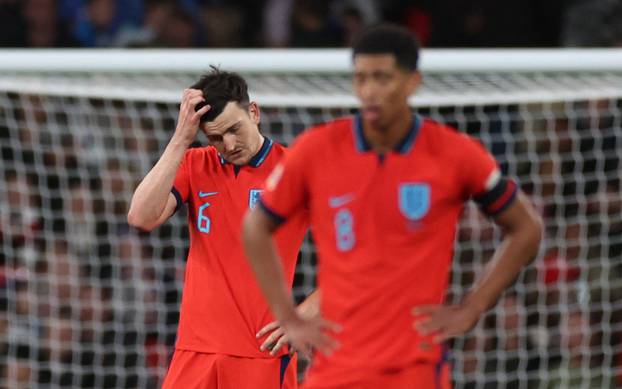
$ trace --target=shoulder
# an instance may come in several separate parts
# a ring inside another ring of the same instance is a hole
[[[299,144],[306,145],[302,147],[315,147],[323,145],[339,143],[343,138],[351,136],[353,117],[344,117],[335,120],[310,127],[298,137],[294,143],[293,147],[300,147]]]
[[[287,153],[289,149],[288,147],[276,141],[272,140],[272,144],[271,148],[270,153],[275,155],[278,156],[282,156],[282,155]]]
[[[426,148],[431,149],[435,154],[459,156],[465,151],[469,151],[474,147],[481,148],[483,147],[479,140],[459,131],[452,127],[435,121],[429,118],[423,118],[420,130],[421,141],[425,144]]]
[[[201,159],[218,157],[218,154],[215,148],[211,146],[203,146],[201,147],[195,147],[187,149],[185,152],[184,158],[189,159]]]
[[[331,132],[343,133],[351,130],[354,117],[351,116],[339,118],[325,123],[323,123],[312,127],[307,130],[308,133],[314,132],[312,133],[322,134],[317,136],[327,136]]]
[[[185,164],[190,168],[193,166],[199,167],[204,170],[206,166],[216,166],[220,165],[220,157],[218,153],[214,147],[210,146],[205,146],[201,147],[197,147],[188,149],[185,153],[183,159]]]
[[[420,130],[423,135],[429,138],[433,138],[436,140],[445,140],[449,142],[459,142],[467,136],[461,133],[455,128],[438,122],[426,117],[427,118],[422,118],[422,122]]]
[[[272,140],[268,156],[264,164],[270,167],[280,162],[284,157],[288,155],[290,149],[284,145],[276,141]]]

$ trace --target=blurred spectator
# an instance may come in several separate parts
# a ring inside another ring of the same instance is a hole
[[[501,2],[493,0],[480,0],[465,2],[457,2],[450,0],[429,1],[428,6],[430,17],[430,46],[441,47],[514,47],[557,46],[559,42],[559,34],[561,22],[561,16],[564,4],[563,0],[540,1],[536,0]]]
[[[69,181],[69,188],[68,195],[65,199],[64,214],[65,229],[67,236],[73,237],[69,243],[71,252],[75,255],[86,260],[96,252],[96,222],[93,216],[93,202],[92,195],[87,186],[82,180],[76,178]]]
[[[69,250],[69,243],[65,240],[56,240],[51,243],[46,257],[48,266],[46,276],[48,287],[47,295],[51,302],[53,311],[57,309],[67,302],[78,297],[78,292],[77,288],[80,281],[80,266],[79,259],[72,255]]]
[[[417,35],[423,46],[445,47],[522,47],[559,46],[563,27],[564,44],[576,46],[619,46],[622,27],[616,22],[622,8],[615,0],[576,0],[569,2],[562,0],[541,1],[533,0],[506,2],[479,0],[466,2],[418,0],[228,0],[24,0],[3,0],[0,9],[0,46],[21,47],[56,47],[60,46],[113,47],[337,47],[346,45],[362,27],[383,20],[404,25]]]
[[[583,225],[575,221],[573,224],[570,220],[568,225],[558,228],[556,233],[552,234],[554,239],[559,242],[564,242],[563,246],[551,242],[551,246],[545,254],[544,259],[537,264],[541,280],[544,284],[545,289],[550,291],[554,290],[556,295],[560,292],[560,288],[564,290],[567,284],[578,280],[581,273],[581,261],[582,255],[581,250],[585,245],[581,242],[585,241]],[[549,297],[550,301],[549,304],[558,304],[560,301],[559,296],[555,297]]]
[[[32,285],[30,285],[28,272],[25,267],[14,267],[7,272],[7,280],[6,291],[9,302],[8,307],[8,322],[5,330],[2,334],[2,353],[6,358],[1,377],[6,379],[9,387],[20,388],[28,388],[32,386],[34,377],[33,360],[36,356],[36,350],[38,335],[38,321],[31,319],[36,312],[32,309],[34,297]]]
[[[65,25],[61,23],[59,17],[57,0],[26,0],[23,4],[23,14],[26,26],[26,39],[25,46],[32,47],[69,47],[77,45],[68,32]]]
[[[489,373],[496,377],[494,383],[495,388],[501,387],[509,389],[518,389],[524,387],[537,387],[537,374],[540,364],[540,358],[532,343],[527,322],[527,315],[526,310],[516,294],[509,293],[499,302],[496,309],[496,322],[494,326],[496,330],[497,350],[504,350],[495,356],[493,366]]]
[[[352,45],[355,38],[360,35],[361,31],[366,27],[378,21],[378,11],[375,2],[356,0],[342,0],[336,2],[333,6],[333,11],[337,16],[340,25],[343,31],[342,45],[348,47]]]
[[[134,24],[135,22],[124,17],[124,9],[122,3],[118,4],[116,0],[86,0],[82,5],[71,24],[71,32],[74,39],[83,47],[112,47],[116,42],[121,28],[128,24]]]
[[[243,15],[240,9],[230,5],[212,5],[204,8],[202,12],[203,24],[205,28],[207,40],[207,46],[212,47],[224,48],[229,47],[238,47],[243,45],[244,39],[242,28],[244,22]]]
[[[1,225],[0,230],[2,233],[4,242],[11,250],[5,254],[15,259],[19,258],[23,261],[29,262],[34,259],[33,252],[36,238],[43,225],[39,204],[41,199],[33,192],[33,183],[26,177],[24,171],[17,171],[9,170],[5,174],[3,187],[0,190],[0,215]]]
[[[156,42],[157,46],[176,48],[188,48],[198,46],[202,39],[201,31],[197,21],[190,13],[180,6],[174,6],[167,18],[165,23],[162,27],[161,33]]]
[[[115,45],[122,47],[140,47],[159,46],[162,39],[164,29],[175,6],[175,4],[169,0],[146,0],[144,8],[145,12],[142,24],[138,25],[128,24],[122,27],[119,32],[116,39]]]
[[[144,0],[144,16],[141,24],[127,23],[122,26],[115,39],[114,46],[125,47],[157,47],[186,48],[199,46],[205,41],[201,31],[200,17],[201,9],[195,6],[183,5],[174,0]]]
[[[141,21],[143,13],[143,3],[150,0],[116,0],[116,5],[120,10],[118,14],[121,24],[137,24]],[[72,21],[76,19],[85,5],[90,0],[58,0],[59,4],[59,14],[62,21]],[[175,0],[168,0],[174,2]]]
[[[299,0],[294,2],[291,23],[291,31],[290,46],[295,47],[340,47],[344,41],[344,32],[337,19],[331,14],[330,1],[326,0]]]
[[[494,350],[493,339],[486,334],[480,323],[476,328],[462,339],[456,340],[458,349],[460,350],[460,364],[455,365],[463,376],[460,380],[462,389],[492,389],[491,384],[485,384],[485,373],[491,369],[495,362],[490,358],[486,358],[486,355]]]
[[[26,29],[25,22],[23,19],[21,9],[22,0],[0,0],[0,47],[21,47],[26,46]]]
[[[6,371],[1,374],[9,388],[16,389],[27,389],[32,387],[33,383],[33,373],[31,355],[32,354],[31,349],[28,345],[20,345],[16,347],[15,346],[13,354],[7,358]]]
[[[119,237],[117,248],[120,265],[120,285],[117,285],[114,306],[119,308],[116,314],[118,319],[123,320],[127,334],[134,333],[132,348],[140,350],[141,360],[140,364],[149,369],[151,373],[149,387],[159,387],[166,371],[170,355],[170,345],[166,343],[166,338],[157,324],[163,321],[164,313],[161,308],[163,303],[163,284],[157,279],[158,271],[163,265],[161,261],[155,258],[148,257],[148,251],[144,248],[143,243],[135,231],[129,230]],[[127,301],[133,301],[137,302],[130,310],[123,305]]]
[[[565,15],[562,31],[562,42],[564,46],[599,47],[622,47],[622,23],[620,23],[622,16],[622,2],[615,0],[574,0]]]
[[[416,35],[419,41],[422,46],[428,46],[430,42],[431,27],[431,8],[429,0],[390,0],[379,2],[384,19],[391,22],[404,25],[406,27]]]
[[[570,389],[589,388],[612,389],[616,387],[612,376],[605,376],[595,367],[600,366],[602,353],[597,348],[601,343],[596,337],[590,315],[582,310],[573,309],[563,314],[559,334],[555,344],[560,348],[559,357],[547,375],[551,378],[545,387],[551,389],[566,388]]]
[[[261,33],[265,22],[264,16],[268,1],[262,0],[195,0],[202,8],[202,24],[205,30],[206,39],[205,45],[209,47],[259,47],[268,45]],[[276,20],[277,24],[282,24],[287,27],[288,14],[284,14],[285,18]]]
[[[293,6],[293,0],[267,0],[263,13],[263,39],[266,46],[271,47],[285,47],[288,45],[290,38],[290,18]]]

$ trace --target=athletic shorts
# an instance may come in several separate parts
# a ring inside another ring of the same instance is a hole
[[[449,366],[448,362],[441,364],[417,364],[411,367],[401,369],[393,371],[380,372],[375,374],[363,372],[355,376],[349,377],[341,374],[339,378],[329,379],[320,375],[314,375],[312,370],[307,379],[304,379],[300,389],[410,389],[451,389],[451,384]]]
[[[202,353],[178,349],[174,352],[162,389],[297,389],[297,375],[296,356],[284,356],[280,358],[251,358],[239,357],[222,354]]]

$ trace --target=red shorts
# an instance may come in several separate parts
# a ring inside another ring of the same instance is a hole
[[[369,372],[354,376],[351,379],[341,376],[338,383],[320,376],[314,377],[312,372],[301,386],[301,389],[384,389],[450,389],[451,385],[449,363],[443,363],[441,364],[417,364],[413,366],[395,371],[374,374]]]
[[[238,357],[221,354],[202,353],[177,349],[174,353],[162,387],[164,389],[293,389],[297,388],[297,377],[296,356],[286,356],[279,358],[250,358]]]

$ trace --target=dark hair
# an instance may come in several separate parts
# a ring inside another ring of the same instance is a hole
[[[232,101],[245,108],[248,106],[249,102],[248,88],[245,79],[238,74],[231,72],[221,71],[218,67],[210,66],[212,70],[204,75],[194,84],[189,88],[202,90],[206,102],[196,105],[195,111],[208,104],[212,107],[206,114],[201,117],[201,123],[214,120],[217,116],[221,114],[227,104]]]
[[[354,41],[352,55],[353,60],[357,54],[390,54],[395,57],[397,65],[409,71],[417,71],[419,45],[415,37],[411,32],[404,28],[393,24],[381,24],[365,29],[358,38]]]

